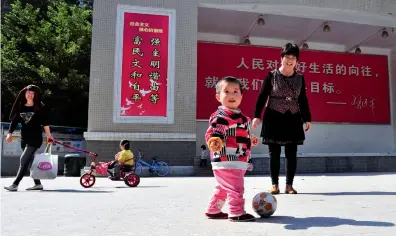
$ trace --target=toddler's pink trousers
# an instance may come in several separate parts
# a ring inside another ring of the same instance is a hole
[[[210,200],[206,213],[213,214],[219,213],[225,202],[226,199],[229,204],[230,212],[229,216],[233,217],[242,215],[246,213],[244,207],[245,201],[243,197],[244,191],[244,176],[247,170],[231,169],[217,169],[213,170],[215,178],[218,184],[215,188],[212,198]]]

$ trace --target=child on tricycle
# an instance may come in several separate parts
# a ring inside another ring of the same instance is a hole
[[[115,161],[112,161],[108,166],[108,172],[110,176],[108,177],[112,180],[119,180],[121,177],[121,167],[123,172],[129,172],[133,170],[134,162],[134,156],[130,149],[130,144],[129,140],[122,140],[120,143],[120,147],[121,151],[116,154],[115,157]],[[114,169],[114,174],[109,170]]]
[[[110,162],[99,162],[97,166],[96,161],[97,154],[93,153],[88,153],[95,158],[94,159],[89,169],[80,179],[80,183],[83,187],[87,188],[92,187],[95,183],[95,177],[93,173],[95,171],[97,175],[104,176],[110,174],[109,178],[114,181],[124,181],[126,185],[130,187],[134,187],[138,186],[140,182],[140,178],[135,172],[136,167],[135,164],[135,159],[133,154],[130,150],[130,142],[127,140],[122,140],[120,143],[120,147],[121,151],[115,155],[115,160]],[[114,169],[114,174],[109,171],[109,169]]]

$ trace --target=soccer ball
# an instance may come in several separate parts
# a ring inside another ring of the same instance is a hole
[[[271,194],[267,192],[260,192],[254,196],[252,203],[253,210],[260,216],[263,217],[270,217],[276,211],[277,207],[277,199]]]

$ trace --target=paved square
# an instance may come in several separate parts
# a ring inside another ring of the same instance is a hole
[[[2,188],[12,182],[11,178],[2,178],[1,209],[1,236],[8,236],[64,236],[98,236],[102,235],[115,236],[156,236],[195,235],[199,236],[252,235],[262,236],[269,235],[329,235],[392,236],[396,235],[396,173],[379,173],[363,174],[318,175],[296,176],[295,186],[299,193],[298,195],[277,194],[278,208],[273,217],[245,223],[233,222],[226,220],[209,220],[204,217],[205,207],[215,185],[214,179],[209,177],[159,178],[142,178],[139,187],[129,188],[122,182],[112,182],[104,178],[98,178],[92,189],[84,189],[79,184],[79,178],[61,177],[51,181],[43,181],[46,191],[36,192],[28,192],[24,190],[34,182],[28,176],[22,180],[19,192],[7,192]],[[246,210],[252,214],[251,200],[257,192],[267,190],[270,184],[269,176],[246,177]],[[279,180],[284,183],[284,176]],[[229,210],[226,204],[225,211]],[[281,185],[282,191],[285,185]]]

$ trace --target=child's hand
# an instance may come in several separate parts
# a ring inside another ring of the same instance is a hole
[[[213,137],[209,139],[208,144],[209,150],[213,152],[220,152],[222,148],[222,142],[220,138],[216,137]]]
[[[253,134],[250,135],[251,142],[253,146],[257,146],[259,144],[259,140],[258,137]]]
[[[250,163],[249,162],[247,170],[250,171],[254,170],[253,169],[253,165],[254,164]]]

